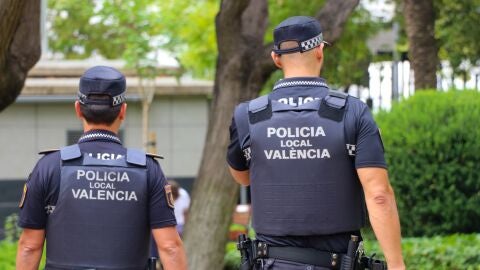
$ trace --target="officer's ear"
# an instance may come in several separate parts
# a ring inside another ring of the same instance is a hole
[[[79,101],[75,101],[75,110],[77,118],[82,119],[85,117],[83,115],[80,108],[80,104]]]
[[[121,106],[120,110],[119,115],[118,114],[119,119],[123,121],[125,118],[126,117],[127,103],[123,103]]]
[[[277,54],[276,53],[272,51],[271,54],[272,59],[275,64],[278,68],[282,69],[281,55]]]
[[[323,53],[323,49],[325,44],[323,43],[322,43],[314,49],[315,51],[315,55],[318,60],[322,61],[324,56]]]

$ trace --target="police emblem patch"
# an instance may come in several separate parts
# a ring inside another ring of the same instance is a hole
[[[381,143],[382,149],[384,151],[385,151],[384,146],[383,140],[380,128],[378,128],[378,135]]]
[[[19,208],[23,208],[24,203],[26,198],[27,191],[28,187],[27,189],[27,185],[25,182],[24,186],[23,191],[20,202],[19,203]]]
[[[172,189],[171,185],[166,185],[164,189],[165,189],[165,194],[168,206],[171,208],[174,208],[174,200],[173,196]]]

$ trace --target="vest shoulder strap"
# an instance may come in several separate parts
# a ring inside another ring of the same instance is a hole
[[[136,149],[132,149],[128,148],[127,150],[126,159],[127,162],[133,164],[143,166],[147,165],[146,164],[146,158],[147,154],[144,151]]]
[[[241,148],[243,149],[244,146],[249,134],[249,126],[248,107],[248,103],[240,103],[235,109],[234,114],[235,124],[240,145]]]
[[[153,158],[164,159],[164,157],[160,155],[152,153],[146,153],[146,155]]]
[[[272,116],[272,107],[268,95],[264,95],[252,100],[248,103],[248,112],[249,120],[250,124],[254,124],[262,121],[270,119]]]
[[[61,160],[62,159],[63,161],[72,160],[81,157],[82,155],[79,147],[78,144],[72,144],[74,145],[67,146],[60,149]]]
[[[347,99],[349,95],[340,91],[330,90],[328,94],[322,101],[321,105],[319,109],[319,116],[330,119],[338,122],[342,121],[344,116],[346,104]]]
[[[45,155],[55,152],[60,151],[60,149],[47,149],[43,150],[37,153],[40,155]]]

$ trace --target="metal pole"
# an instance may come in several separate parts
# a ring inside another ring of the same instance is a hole
[[[240,191],[240,204],[246,204],[248,203],[247,192],[247,187],[243,186],[241,186]]]
[[[46,29],[47,11],[48,4],[47,1],[49,0],[41,0],[40,28],[41,38],[41,49],[42,57],[46,57],[48,52],[48,38]]]
[[[398,70],[399,54],[397,50],[396,45],[398,41],[399,31],[399,23],[395,22],[392,27],[392,29],[394,37],[394,42],[392,50],[393,50],[392,55],[393,55],[392,70],[392,100],[394,101],[398,100],[399,96],[399,91]]]

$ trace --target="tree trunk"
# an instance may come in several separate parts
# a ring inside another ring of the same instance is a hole
[[[216,25],[217,43],[219,52],[217,61],[213,100],[209,118],[209,125],[200,168],[198,176],[194,184],[191,207],[184,237],[186,249],[189,260],[189,269],[222,269],[226,242],[233,211],[238,199],[239,185],[235,184],[228,171],[225,157],[229,139],[229,127],[234,107],[241,102],[256,97],[264,84],[275,68],[270,58],[271,44],[264,45],[264,36],[268,21],[268,4],[266,0],[222,0],[220,10],[216,18]],[[339,37],[344,23],[348,16],[358,4],[358,0],[347,0],[343,1],[329,0],[325,6],[330,8],[329,13],[324,15],[329,26],[323,29],[330,29],[326,34],[332,42]],[[336,16],[336,14],[345,14],[345,16]]]
[[[40,45],[40,0],[0,0],[0,98],[0,112],[12,103],[20,93],[22,89],[28,72],[38,60],[41,54]]]
[[[437,86],[436,74],[437,66],[439,62],[438,57],[438,48],[436,44],[434,29],[435,23],[435,13],[433,4],[433,0],[404,0],[404,12],[407,36],[409,41],[409,47],[410,61],[414,72],[415,90],[433,88],[434,90]]]

